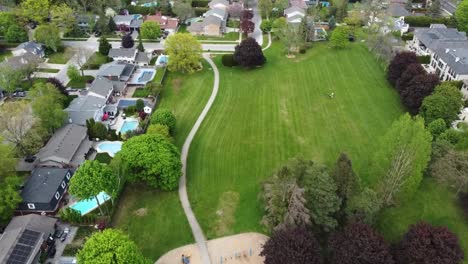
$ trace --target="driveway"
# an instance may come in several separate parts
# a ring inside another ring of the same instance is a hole
[[[67,227],[71,229],[65,241],[60,241],[60,239],[56,239],[55,242],[56,249],[56,253],[53,259],[48,259],[47,262],[50,262],[54,264],[59,264],[60,262],[60,258],[61,258],[66,245],[72,242],[75,236],[78,229],[77,227],[70,226],[69,224],[65,224],[61,223],[62,224],[59,224],[58,228],[62,230]]]
[[[255,5],[252,7],[254,15],[253,19],[252,17],[252,23],[253,21],[255,25],[254,32],[250,34],[250,37],[255,38],[257,42],[261,47],[263,44],[263,34],[260,28],[260,26],[262,22],[262,18],[260,12],[257,7],[258,1],[255,1]]]

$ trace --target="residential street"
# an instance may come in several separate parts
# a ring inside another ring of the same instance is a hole
[[[256,0],[255,4],[256,5],[252,7],[254,15],[254,16],[251,21],[255,23],[255,27],[254,31],[251,35],[252,38],[256,39],[257,43],[261,46],[263,45],[263,36],[260,26],[262,22],[262,20],[260,12],[257,7],[258,2]]]

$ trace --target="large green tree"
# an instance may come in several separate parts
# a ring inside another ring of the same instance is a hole
[[[21,9],[23,13],[24,16],[30,19],[39,23],[44,23],[49,16],[50,6],[50,1],[48,0],[23,0],[21,3]]]
[[[468,0],[464,0],[460,3],[459,3],[455,13],[456,20],[457,20],[458,29],[461,31],[468,32]]]
[[[361,221],[370,225],[374,224],[375,219],[378,213],[381,208],[382,204],[380,199],[375,191],[366,187],[356,193],[347,201],[345,210],[347,221],[350,222]]]
[[[34,85],[29,94],[33,100],[32,101],[31,105],[35,116],[41,120],[41,124],[49,133],[53,133],[56,129],[62,126],[66,118],[66,114],[63,110],[63,105],[65,98],[61,92],[53,85],[49,83],[38,83]]]
[[[57,52],[61,44],[61,40],[60,31],[58,27],[56,25],[52,24],[43,24],[45,25],[41,25],[36,28],[34,33],[34,37],[37,42],[42,43],[48,48],[55,52]]]
[[[344,203],[359,189],[359,179],[352,167],[352,163],[350,159],[346,153],[341,153],[336,163],[335,168],[332,174],[332,176],[337,186],[337,193]]]
[[[76,255],[78,263],[94,264],[113,263],[123,263],[146,264],[151,263],[142,255],[137,246],[130,238],[121,231],[116,229],[107,229],[102,232],[96,232],[86,241],[82,249]]]
[[[22,199],[19,193],[19,187],[21,183],[21,179],[16,176],[10,176],[0,179],[0,183],[2,187],[0,190],[0,222],[5,223],[10,219],[19,203],[23,200]]]
[[[15,68],[10,65],[11,64],[6,63],[2,63],[1,65],[0,63],[0,87],[1,87],[8,92],[14,92],[21,82],[25,76],[24,77],[24,72],[19,68]]]
[[[13,13],[7,12],[0,12],[0,35],[5,35],[9,27],[13,25],[17,25],[17,22],[16,17]]]
[[[181,175],[181,169],[182,165],[180,159],[180,154],[176,147],[163,136],[156,134],[147,134],[131,138],[123,144],[122,149],[117,155],[122,158],[128,170],[128,180],[135,182],[140,181],[146,182],[150,187],[159,188],[163,190],[174,190],[178,185],[178,181]]]
[[[178,17],[183,21],[187,20],[186,19],[191,17],[193,13],[193,9],[190,3],[183,1],[175,1],[174,5],[173,6],[173,11],[177,16]]]
[[[191,73],[195,71],[200,68],[201,64],[201,55],[202,49],[201,45],[196,38],[189,33],[177,33],[168,37],[165,43],[165,48],[166,52],[169,56],[168,68],[172,71],[178,71]]]
[[[24,28],[18,25],[14,24],[14,25],[9,26],[6,32],[5,33],[5,39],[7,42],[14,43],[23,42],[28,40],[28,36],[27,33]]]
[[[348,38],[349,30],[347,26],[339,26],[341,27],[336,27],[333,31],[330,38],[330,43],[332,47],[337,48],[344,48],[348,46],[349,42]]]
[[[145,39],[155,39],[159,38],[161,31],[159,24],[160,23],[158,23],[154,21],[146,21],[141,25],[140,29],[140,33],[142,38]]]
[[[70,31],[76,23],[76,20],[74,10],[68,5],[64,3],[60,4],[59,4],[52,6],[51,11],[51,20],[54,24],[60,28],[61,28],[66,32]]]
[[[17,101],[4,103],[0,109],[0,120],[3,120],[0,123],[0,131],[3,131],[3,136],[6,142],[10,143],[14,146],[17,153],[22,154],[28,154],[30,151],[26,145],[25,147],[25,140],[29,132],[34,125],[36,121],[32,113],[32,110],[28,102],[23,100]]]
[[[462,95],[458,88],[448,83],[443,83],[436,87],[432,95],[426,97],[423,101],[420,111],[421,116],[425,119],[426,123],[428,124],[440,118],[444,120],[447,125],[450,125],[453,121],[457,119],[457,116],[463,106]]]
[[[108,55],[110,50],[112,47],[112,46],[107,39],[103,36],[102,36],[99,41],[99,46],[98,50],[100,54],[107,56]]]
[[[259,0],[258,3],[258,7],[260,11],[262,16],[267,18],[268,19],[272,11],[273,7],[273,2],[270,0]]]
[[[395,121],[379,142],[379,146],[372,163],[371,174],[378,179],[377,187],[379,195],[384,205],[391,205],[397,202],[408,198],[416,191],[422,179],[422,173],[426,168],[430,159],[432,136],[424,127],[424,121],[421,117],[412,118],[409,114],[405,114]]]
[[[158,108],[151,116],[151,124],[157,124],[166,125],[169,129],[170,133],[173,134],[175,130],[176,126],[176,119],[174,114],[169,109],[165,108]]]
[[[77,170],[70,181],[69,192],[73,195],[81,199],[89,199],[94,197],[101,211],[101,215],[103,213],[98,198],[97,199],[98,194],[104,191],[114,199],[116,198],[119,187],[119,182],[118,177],[114,175],[111,169],[107,165],[103,164],[96,160],[92,161],[86,160]]]

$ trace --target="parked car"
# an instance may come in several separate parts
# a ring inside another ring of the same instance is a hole
[[[54,238],[59,238],[63,235],[64,231],[59,229],[57,229],[54,234]]]
[[[35,161],[36,159],[36,157],[31,155],[27,156],[26,156],[24,160],[29,163],[31,163]]]
[[[63,242],[65,241],[68,235],[68,232],[64,232],[60,238],[60,241]]]
[[[51,247],[48,253],[49,258],[54,258],[56,253],[56,247],[54,246],[52,247]]]
[[[17,90],[11,95],[14,97],[26,97],[26,92],[18,89],[19,90]]]

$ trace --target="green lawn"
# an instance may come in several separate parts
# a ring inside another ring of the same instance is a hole
[[[95,52],[89,59],[85,65],[84,66],[83,65],[84,69],[99,69],[101,65],[102,65],[112,60],[108,57],[97,52]]]
[[[195,37],[199,40],[214,40],[231,41],[237,41],[239,38],[239,33],[237,32],[230,32],[225,34],[221,37],[203,36],[197,36]]]
[[[56,69],[46,68],[37,68],[36,71],[39,72],[53,73],[57,73],[61,70]]]
[[[113,225],[126,231],[142,250],[145,256],[155,261],[160,256],[173,248],[194,242],[192,234],[181,207],[177,191],[169,192],[161,192],[139,186],[128,186],[120,199],[117,211],[113,219]],[[175,134],[175,144],[180,149],[191,128],[205,105],[212,90],[213,78],[211,70],[206,67],[203,71],[191,75],[174,73],[169,73],[165,80],[159,107],[171,108],[177,119],[177,124]],[[134,212],[141,208],[148,208],[145,216],[135,216]]]
[[[93,76],[82,76],[82,77],[76,80],[70,80],[68,84],[67,83],[67,87],[70,87],[79,89],[86,88],[86,83],[91,81],[95,79],[94,78]]]
[[[63,51],[59,51],[55,53],[49,54],[48,57],[49,58],[48,63],[59,64],[66,64],[74,54],[74,52],[72,48],[66,47]]]
[[[222,235],[215,233],[218,205],[222,194],[230,191],[240,194],[234,223],[225,234],[262,230],[260,222],[263,212],[257,199],[260,183],[288,159],[299,155],[329,165],[333,164],[340,152],[347,152],[352,159],[355,169],[365,181],[371,153],[376,150],[375,141],[402,112],[397,94],[386,82],[383,69],[363,45],[355,44],[344,50],[331,50],[326,43],[317,44],[304,55],[300,55],[295,59],[287,59],[277,43],[266,52],[268,62],[263,68],[252,70],[223,67],[217,57],[221,74],[219,95],[191,146],[188,165],[188,187],[190,200],[200,223],[209,238]],[[337,95],[333,100],[328,97],[333,92]]]

